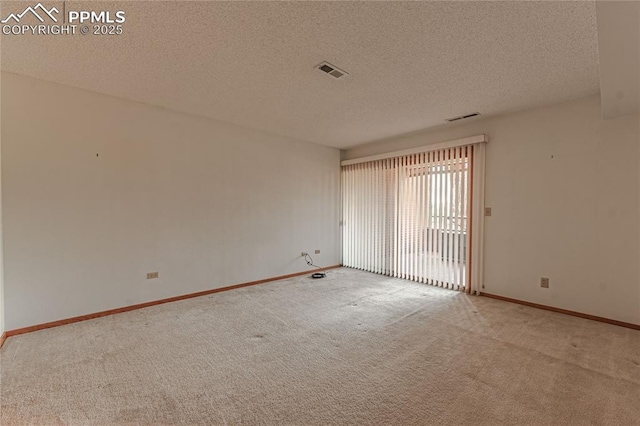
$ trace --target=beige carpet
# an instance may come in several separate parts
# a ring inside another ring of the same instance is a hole
[[[24,424],[380,424],[400,424],[627,425],[640,424],[640,332],[503,302],[343,268],[331,271],[325,280],[296,278],[168,304],[10,338],[1,351],[1,425]]]

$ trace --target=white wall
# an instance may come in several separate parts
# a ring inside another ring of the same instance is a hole
[[[340,264],[339,232],[339,150],[301,142],[8,73],[2,73],[2,187],[3,191],[6,330],[90,313],[310,269],[300,257],[300,251],[323,250],[314,260],[321,265]],[[159,271],[159,280],[146,280],[146,272]]]
[[[640,150],[639,115],[634,115],[606,121],[601,121],[600,100],[597,96],[539,109],[452,125],[355,148],[345,152],[342,157],[349,159],[485,133],[491,138],[487,148],[487,182],[486,205],[492,208],[492,216],[486,219],[484,283],[485,292],[633,323],[640,324],[640,205]],[[550,277],[550,289],[540,289],[539,282],[542,276]]]
[[[1,119],[2,115],[1,106],[0,102],[0,338],[5,331],[4,316],[4,286],[3,243],[2,220],[2,172],[1,167],[2,137],[1,139],[2,131],[2,121]],[[0,99],[2,94],[1,88],[2,84],[0,78]]]

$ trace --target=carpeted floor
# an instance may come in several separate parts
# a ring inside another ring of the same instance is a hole
[[[326,279],[295,278],[192,299],[9,338],[1,351],[1,424],[290,424],[305,425],[316,424],[533,425],[640,424],[640,332],[481,297],[473,297],[416,283],[343,268],[331,271]]]

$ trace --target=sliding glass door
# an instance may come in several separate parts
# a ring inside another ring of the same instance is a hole
[[[393,158],[348,165],[342,167],[344,232],[343,239],[343,265],[369,271],[455,289],[468,289],[469,264],[471,256],[471,219],[473,146],[463,146]]]

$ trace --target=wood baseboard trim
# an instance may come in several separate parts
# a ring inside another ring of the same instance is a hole
[[[6,333],[2,333],[2,335],[0,335],[0,347],[1,349],[6,339],[7,338]]]
[[[506,297],[483,292],[479,295],[499,300],[518,304],[531,307],[545,310],[577,317],[600,322],[636,330],[640,330],[640,324],[634,324],[606,318],[573,311],[539,304]]]
[[[7,331],[0,337],[0,348],[6,338],[18,335],[79,322],[130,311],[167,303],[198,297],[260,284],[291,278],[316,272],[320,270],[324,271],[341,267],[343,265],[336,265],[328,267],[285,275],[254,281],[188,294],[124,307],[99,312],[60,320],[31,326]]]

